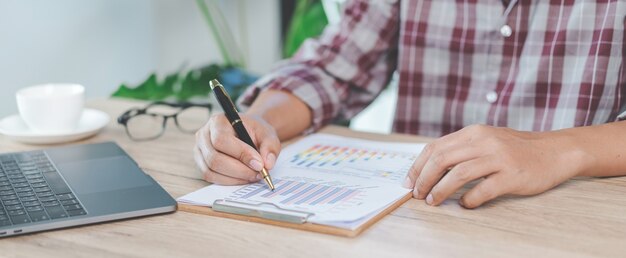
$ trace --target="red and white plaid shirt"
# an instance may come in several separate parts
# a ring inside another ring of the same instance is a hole
[[[336,26],[329,26],[319,38],[306,41],[293,58],[283,63],[248,89],[240,100],[241,105],[249,105],[261,89],[277,89],[290,92],[302,99],[313,111],[313,129],[319,128],[336,118],[350,118],[357,114],[377,96],[389,82],[395,70],[399,75],[399,93],[394,122],[394,131],[435,137],[451,133],[473,123],[509,127],[519,130],[540,131],[604,123],[617,120],[621,110],[626,106],[621,94],[626,88],[624,75],[626,4],[625,0],[552,0],[541,1],[453,0],[367,1],[363,0],[347,2],[341,23]]]

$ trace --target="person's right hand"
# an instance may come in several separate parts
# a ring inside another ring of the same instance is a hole
[[[196,145],[194,149],[194,156],[197,166],[201,170],[206,181],[222,185],[232,185],[245,184],[258,181],[262,178],[259,172],[263,167],[269,171],[275,165],[276,159],[281,149],[281,145],[275,129],[259,117],[240,114],[241,119],[250,136],[258,148],[259,152],[239,139],[227,118],[222,114],[215,114],[196,134]]]

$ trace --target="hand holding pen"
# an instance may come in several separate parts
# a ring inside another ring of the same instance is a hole
[[[235,185],[251,183],[264,179],[263,169],[269,170],[274,167],[281,145],[274,128],[259,118],[239,113],[239,122],[231,123],[225,113],[213,115],[207,124],[197,132],[196,137],[197,143],[194,152],[195,161],[203,173],[204,179],[209,182],[225,185]],[[239,123],[245,125],[246,133],[254,145],[258,146],[258,152],[254,147],[239,139],[233,125]],[[270,176],[265,182],[273,186]]]

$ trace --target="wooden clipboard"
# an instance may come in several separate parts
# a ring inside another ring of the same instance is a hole
[[[209,207],[203,206],[198,206],[182,203],[178,203],[178,210],[192,213],[212,216],[239,220],[265,224],[301,230],[346,237],[356,237],[375,223],[410,199],[413,193],[409,192],[400,199],[379,213],[361,226],[354,230],[351,230],[324,225],[315,224],[308,222],[300,224],[287,222],[252,216],[247,216],[236,214],[216,211]]]

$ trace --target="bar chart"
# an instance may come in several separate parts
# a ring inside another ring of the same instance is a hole
[[[296,168],[307,169],[312,169],[322,172],[340,174],[378,180],[389,181],[399,181],[403,179],[410,167],[418,156],[414,154],[397,152],[386,150],[376,150],[326,144],[315,144],[296,154],[289,158],[289,166]]]
[[[401,182],[423,148],[423,144],[376,142],[322,134],[313,134],[283,148],[274,166],[270,171],[276,188],[273,192],[263,181],[240,186],[212,185],[185,196],[184,202],[211,206],[218,201],[232,201],[230,204],[243,209],[279,214],[281,210],[286,213],[297,211],[309,213],[308,222],[319,224],[332,225],[344,228],[354,228],[390,204],[406,196],[412,190],[401,187]]]
[[[324,206],[335,206],[343,204],[353,203],[362,192],[358,189],[354,189],[338,185],[333,185],[327,182],[321,183],[308,182],[280,179],[276,179],[274,183],[276,187],[275,191],[271,191],[267,186],[262,183],[251,184],[241,188],[232,194],[228,199],[233,199],[260,202],[270,202],[278,204],[285,207],[295,206],[312,208]]]

